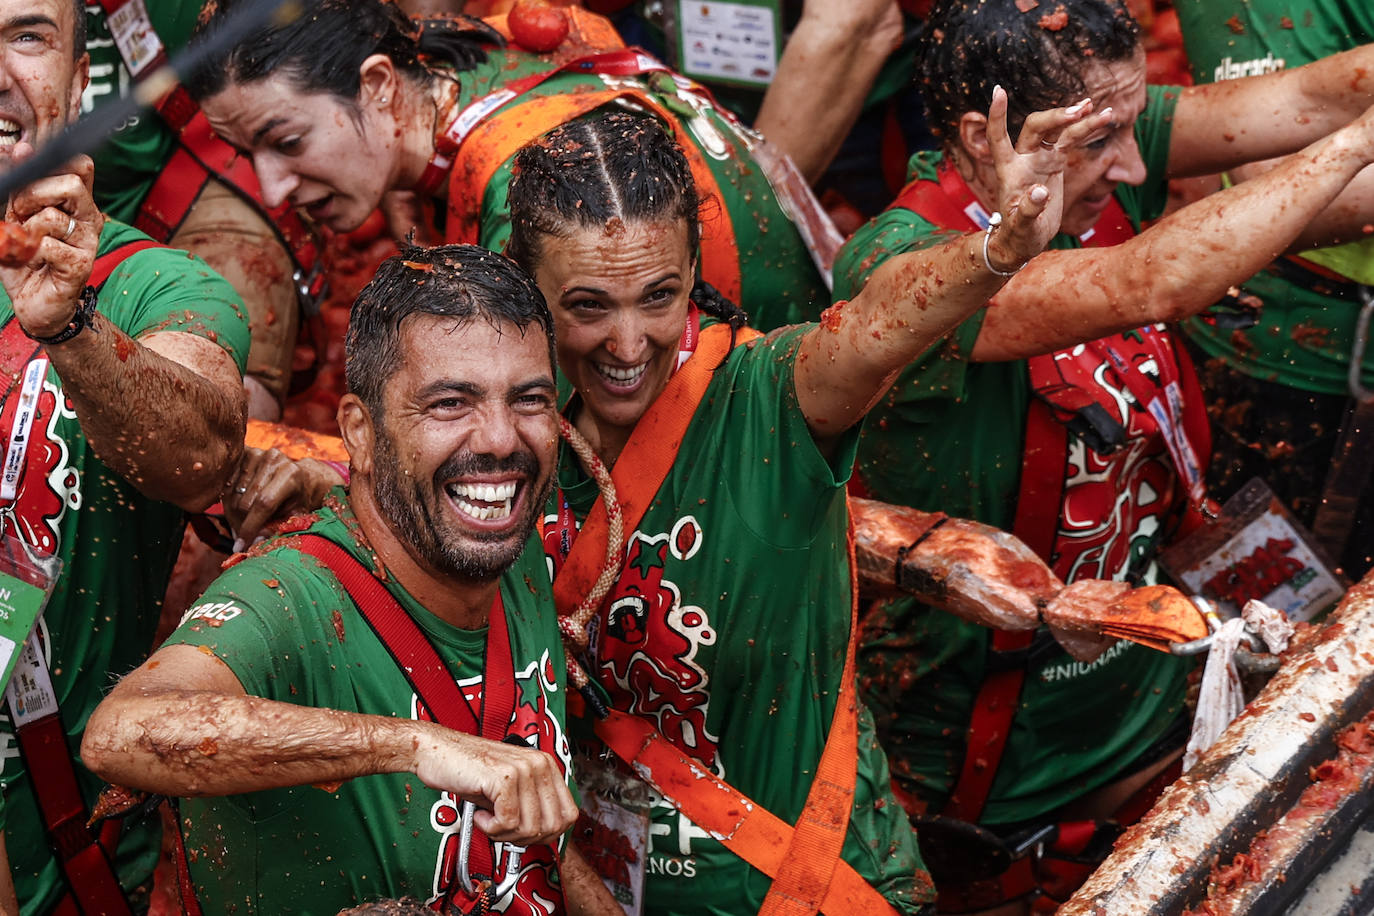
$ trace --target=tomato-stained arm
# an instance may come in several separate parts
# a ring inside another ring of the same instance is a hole
[[[1006,283],[1006,277],[990,270],[984,261],[984,233],[973,233],[937,247],[891,257],[875,271],[862,291],[847,303],[836,305],[803,338],[795,361],[794,380],[798,400],[811,431],[822,449],[862,417],[892,383],[899,370],[985,303]],[[1085,105],[1036,113],[1027,119],[1014,148],[1006,131],[1007,93],[996,89],[989,114],[989,140],[999,181],[999,210],[1006,218],[986,240],[989,260],[998,271],[1018,267],[1039,253],[1057,232],[1062,214],[1065,150],[1076,146],[1107,122]]]
[[[833,159],[858,116],[885,60],[901,42],[903,22],[896,0],[807,0],[798,24],[789,37],[755,122],[755,127],[788,155],[810,183],[818,180]]]
[[[554,842],[576,819],[576,809],[556,761],[550,754],[467,735],[429,722],[303,706],[247,695],[231,669],[218,658],[191,645],[167,645],[121,681],[92,714],[83,737],[81,756],[85,765],[108,782],[172,796],[220,796],[290,786],[329,783],[380,773],[411,772],[432,788],[449,791],[480,806],[474,823],[495,840],[524,844]]]
[[[971,355],[975,361],[998,361],[1028,357],[1155,322],[1175,321],[1203,310],[1294,244],[1300,234],[1374,157],[1374,112],[1372,108],[1355,122],[1286,159],[1265,175],[1209,196],[1167,216],[1131,240],[1113,247],[1044,252],[1007,284],[987,313]]]
[[[244,396],[237,365],[223,348],[208,339],[180,331],[153,333],[136,342],[97,312],[89,328],[69,340],[44,348],[97,456],[146,495],[197,511],[213,503],[238,460],[245,426]],[[93,167],[89,158],[79,157],[67,170],[39,181],[17,193],[9,202],[9,218],[18,221],[33,235],[43,237],[35,258],[21,267],[0,267],[0,276],[21,327],[34,337],[54,337],[71,323],[93,265],[104,220],[91,198]]]

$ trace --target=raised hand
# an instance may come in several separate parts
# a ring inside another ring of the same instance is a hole
[[[238,470],[222,500],[227,519],[236,537],[235,550],[251,546],[259,537],[268,523],[282,519],[292,514],[319,508],[330,488],[345,482],[333,468],[324,462],[309,458],[295,460],[276,449],[249,448],[245,448]]]
[[[56,335],[70,323],[93,266],[104,219],[92,197],[94,167],[90,157],[79,156],[62,171],[42,179],[17,192],[9,202],[5,218],[22,226],[30,235],[43,237],[33,257],[21,267],[0,267],[0,279],[12,301],[17,320],[30,335],[44,337]],[[13,160],[22,161],[34,153],[27,141],[16,145]]]
[[[1015,145],[1010,140],[1007,125],[1008,98],[1005,90],[996,86],[988,113],[987,134],[998,183],[998,210],[1002,217],[1001,225],[994,230],[988,244],[990,261],[995,267],[1012,272],[1040,253],[1059,230],[1064,205],[1063,178],[1069,151],[1082,145],[1110,122],[1112,114],[1110,107],[1094,115],[1090,98],[1073,105],[1034,113],[1026,119]]]

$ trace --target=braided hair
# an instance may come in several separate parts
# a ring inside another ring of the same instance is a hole
[[[694,252],[700,243],[702,204],[688,162],[680,147],[655,118],[618,111],[607,111],[562,125],[520,150],[516,157],[509,192],[511,235],[505,252],[532,275],[541,258],[544,237],[565,235],[569,227],[590,228],[604,226],[609,220],[630,221],[685,220],[688,231],[688,245]],[[746,313],[712,287],[699,279],[690,296],[699,309],[738,330],[747,323]]]

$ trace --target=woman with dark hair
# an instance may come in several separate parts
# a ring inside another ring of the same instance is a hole
[[[1201,479],[1209,454],[1208,429],[1191,363],[1163,323],[1204,310],[1294,240],[1374,157],[1372,48],[1257,80],[1190,89],[1147,87],[1137,24],[1118,0],[1072,0],[1027,11],[1013,0],[947,0],[933,7],[920,57],[931,123],[942,131],[945,150],[912,158],[909,184],[895,204],[852,238],[837,261],[837,295],[853,295],[891,258],[982,226],[1001,193],[981,112],[998,84],[1017,87],[1009,118],[1013,132],[1027,111],[1087,99],[1111,113],[1110,124],[1069,155],[1062,234],[987,304],[902,372],[867,428],[857,456],[863,484],[876,499],[985,521],[1020,535],[1064,580],[1153,581],[1159,545],[1206,505]],[[1088,862],[1111,847],[1089,822],[1115,816],[1123,802],[1180,755],[1185,737],[1183,662],[1121,643],[1090,664],[1068,657],[1047,634],[1018,640],[903,599],[867,616],[860,664],[866,694],[909,810],[977,822],[996,831],[987,871],[969,870],[941,887],[943,909],[972,912],[1010,898],[1017,913],[1038,882],[1056,880],[1020,861],[1008,872],[1009,849],[1035,850],[1024,839],[1060,825],[1060,853]],[[1196,203],[1140,231],[1163,212],[1170,175],[1211,172],[1239,161],[1288,153],[1317,140],[1271,174]]]
[[[425,207],[446,209],[443,238],[501,250],[508,235],[509,162],[519,147],[565,122],[605,107],[652,111],[666,123],[687,151],[694,175],[713,208],[703,243],[701,270],[705,279],[747,309],[766,327],[815,318],[829,302],[828,266],[840,241],[799,176],[761,138],[716,108],[706,94],[642,53],[627,49],[605,19],[575,7],[565,9],[573,30],[554,52],[540,55],[508,44],[494,26],[466,17],[412,21],[385,0],[311,0],[297,19],[253,33],[186,81],[217,133],[251,157],[269,204],[288,200],[339,232],[358,227],[390,192],[409,192]],[[225,13],[221,9],[202,26],[202,33],[216,29]],[[505,16],[490,21],[504,30]]]
[[[708,288],[694,286],[700,203],[687,160],[655,120],[615,112],[564,125],[518,153],[511,188],[511,253],[536,280],[554,315],[558,364],[575,391],[564,409],[566,448],[543,533],[557,602],[583,671],[604,689],[615,713],[595,728],[599,738],[652,781],[662,799],[652,808],[645,913],[705,914],[774,913],[785,898],[801,898],[829,912],[913,913],[932,898],[909,825],[889,794],[887,770],[867,716],[852,699],[852,564],[847,560],[845,491],[860,421],[898,369],[986,298],[1055,231],[1062,152],[1107,123],[1085,106],[1032,115],[1015,150],[998,129],[1006,101],[999,92],[989,114],[1001,191],[999,225],[890,262],[854,300],[827,311],[820,323],[782,329],[764,338],[746,328],[740,311]],[[765,811],[783,831],[769,859],[742,837],[741,812]],[[830,824],[824,854],[810,854],[818,824]]]

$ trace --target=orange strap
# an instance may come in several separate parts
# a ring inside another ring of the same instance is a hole
[[[458,150],[450,175],[448,205],[449,222],[448,243],[478,244],[482,199],[495,173],[522,148],[556,127],[624,97],[650,109],[671,130],[679,130],[679,121],[645,90],[609,89],[571,92],[546,96],[518,97],[474,128]],[[702,227],[701,252],[702,276],[732,302],[740,300],[742,290],[738,249],[730,215],[724,206],[719,206],[717,221]],[[709,165],[695,143],[678,141],[687,159],[701,200],[713,194],[717,200],[723,199]]]
[[[775,880],[759,912],[761,916],[804,914],[896,916],[894,907],[840,856],[853,802],[857,762],[857,706],[855,688],[855,654],[857,626],[857,601],[852,599],[850,635],[841,685],[828,739],[804,807],[795,829],[714,775],[669,742],[648,721],[615,710],[595,727],[601,739],[694,823],[720,841],[730,851]],[[850,545],[851,587],[855,587],[852,530]]]
[[[670,378],[667,386],[637,423],[612,472],[626,531],[632,532],[655,497],[677,457],[677,451],[714,372],[731,350],[731,328],[722,322],[704,329],[694,355]],[[591,590],[599,576],[606,552],[608,521],[604,500],[598,498],[583,524],[554,585],[554,600],[560,614],[570,613]],[[745,327],[735,335],[737,345],[763,336],[757,331]]]
[[[830,916],[896,913],[888,902],[840,856],[853,804],[857,762],[857,703],[855,691],[855,659],[857,624],[857,588],[851,531],[849,542],[851,585],[851,624],[844,668],[830,732],[804,807],[795,829],[704,769],[668,741],[647,720],[615,711],[595,728],[608,747],[633,766],[692,821],[718,838],[729,850],[775,880],[759,913],[771,916],[824,912]],[[628,532],[634,530],[658,492],[674,462],[687,429],[716,368],[730,350],[730,326],[720,323],[704,329],[696,353],[675,375],[636,426],[612,472]],[[553,587],[559,613],[568,613],[593,586],[605,554],[608,521],[603,500],[596,500]],[[739,343],[762,336],[747,328],[736,335]]]
[[[274,423],[249,418],[244,441],[246,446],[264,449],[277,449],[293,460],[311,458],[323,461],[348,463],[349,457],[340,437],[279,423]]]

